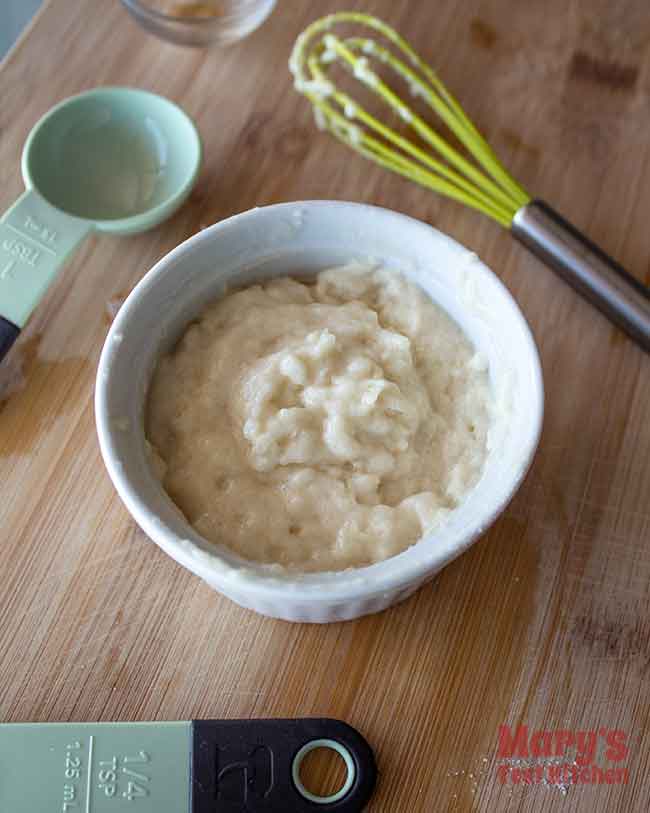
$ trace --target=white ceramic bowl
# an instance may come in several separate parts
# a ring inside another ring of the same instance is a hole
[[[538,353],[528,327],[515,302],[498,278],[468,250],[428,225],[392,211],[355,203],[315,201],[273,205],[236,215],[197,234],[162,258],[134,289],[115,318],[103,349],[98,370],[95,405],[100,446],[108,472],[126,507],[146,534],[174,559],[234,601],[259,613],[292,621],[331,622],[380,611],[410,595],[468,548],[506,507],[528,469],[537,446],[543,414],[543,387]],[[355,259],[379,261],[414,280],[453,317],[489,361],[491,384],[507,415],[498,425],[496,447],[489,453],[482,479],[444,525],[399,555],[365,568],[282,578],[265,567],[244,561],[224,547],[215,547],[195,532],[165,493],[149,466],[143,430],[143,410],[150,374],[159,354],[173,345],[189,321],[230,285],[285,273],[310,273]]]

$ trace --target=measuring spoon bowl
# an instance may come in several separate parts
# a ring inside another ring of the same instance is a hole
[[[2,358],[70,254],[91,231],[123,235],[146,231],[172,215],[187,198],[198,175],[202,153],[200,137],[190,117],[169,100],[144,90],[124,87],[97,88],[62,101],[42,117],[29,134],[22,154],[22,172],[27,190],[0,220],[0,359]]]

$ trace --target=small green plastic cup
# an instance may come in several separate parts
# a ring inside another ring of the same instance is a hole
[[[197,178],[202,156],[201,141],[194,123],[179,107],[163,97],[132,87],[101,87],[64,100],[42,117],[29,134],[22,154],[22,173],[27,189],[0,220],[0,361],[8,350],[65,261],[91,231],[123,235],[146,231],[170,216],[187,198]]]

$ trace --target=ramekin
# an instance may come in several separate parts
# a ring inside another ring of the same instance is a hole
[[[96,423],[102,455],[111,480],[129,512],[145,533],[169,555],[233,601],[262,614],[291,621],[328,622],[350,619],[382,610],[408,597],[477,540],[502,512],[521,483],[536,451],[543,418],[543,385],[538,351],[523,315],[505,286],[474,254],[449,237],[422,222],[392,211],[367,205],[334,201],[311,201],[273,205],[241,213],[201,231],[163,257],[135,287],[114,320],[101,355],[95,391]],[[353,260],[374,262],[399,271],[421,286],[461,327],[489,363],[491,386],[500,411],[482,478],[445,524],[399,555],[366,567],[331,573],[288,575],[276,568],[244,561],[226,547],[209,543],[195,531],[165,493],[150,464],[143,427],[144,406],[150,375],[159,355],[175,343],[188,323],[228,288],[270,276],[295,273],[308,274]]]

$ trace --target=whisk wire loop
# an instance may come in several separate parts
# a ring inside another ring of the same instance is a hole
[[[530,196],[509,175],[483,137],[436,74],[401,36],[382,21],[364,13],[340,12],[315,21],[299,37],[292,52],[290,67],[294,75],[296,88],[311,101],[318,124],[367,158],[420,184],[483,212],[504,226],[510,227],[515,212],[530,201]],[[329,77],[328,67],[338,61],[404,120],[415,132],[442,160],[435,157],[382,122],[347,94],[337,88]],[[417,114],[369,65],[369,57],[375,58],[408,84],[413,96],[420,97],[437,115],[476,161],[476,165],[462,155]],[[337,23],[358,23],[378,32],[405,56],[410,65],[371,38],[358,36],[341,39],[330,32]]]

